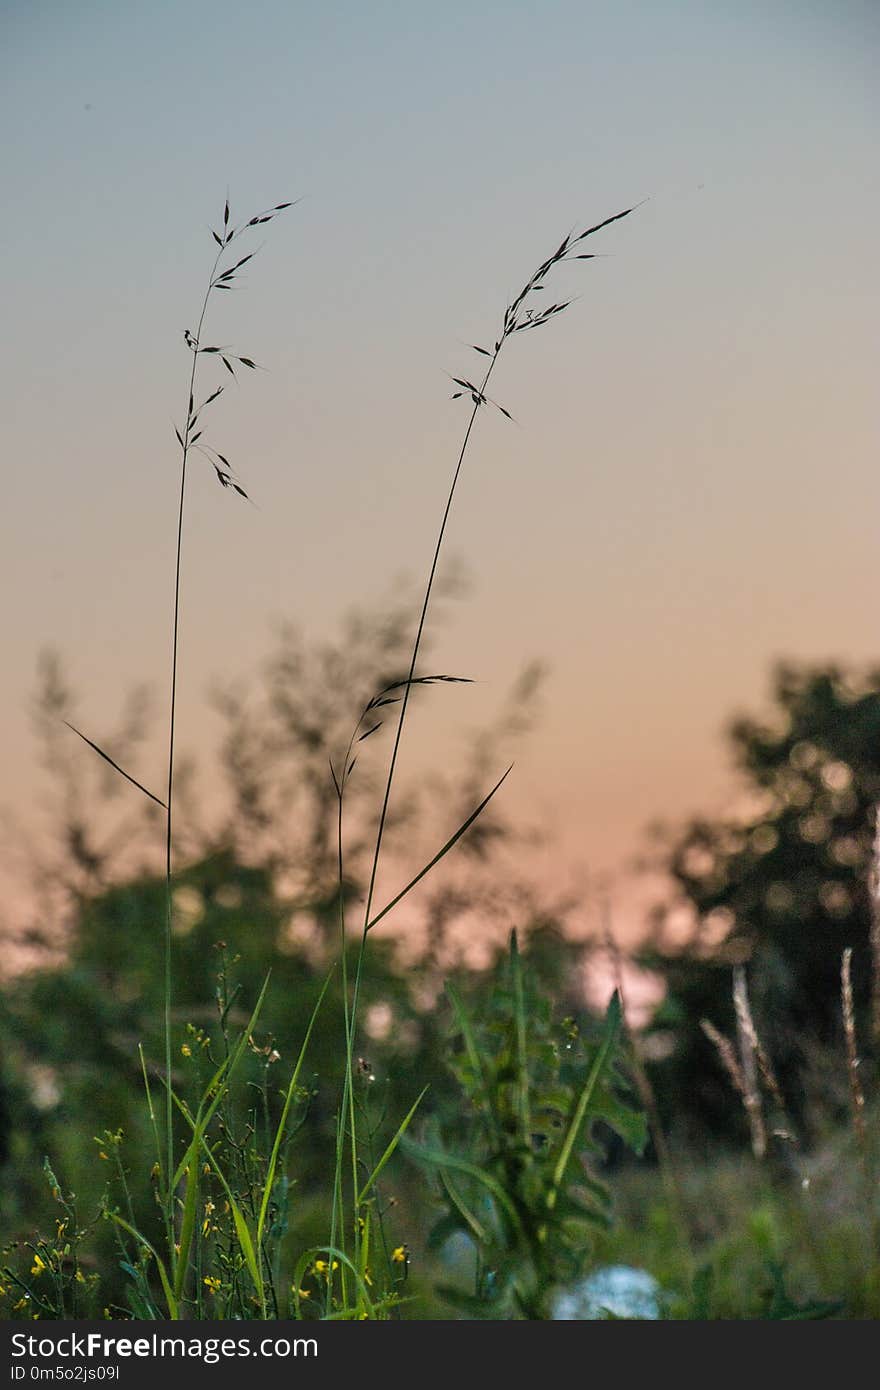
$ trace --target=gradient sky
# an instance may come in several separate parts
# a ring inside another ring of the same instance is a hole
[[[504,794],[512,808],[550,833],[546,864],[562,877],[624,869],[649,821],[723,808],[734,791],[721,731],[733,712],[765,705],[775,659],[877,659],[877,274],[879,9],[872,2],[616,3],[297,3],[293,0],[33,3],[2,4],[4,334],[1,348],[3,675],[0,803],[28,819],[41,783],[27,713],[38,650],[55,645],[65,658],[93,736],[112,725],[126,689],[146,679],[160,698],[168,668],[179,423],[188,368],[181,330],[194,324],[226,192],[236,220],[284,199],[303,200],[268,229],[240,292],[215,305],[207,334],[268,366],[219,403],[210,438],[235,461],[256,506],[237,505],[204,465],[193,473],[186,538],[180,740],[205,755],[217,726],[203,711],[213,679],[248,674],[267,653],[276,619],[291,618],[317,639],[354,603],[378,605],[396,582],[422,583],[467,413],[446,376],[477,369],[469,344],[493,339],[507,300],[568,231],[650,200],[594,243],[608,257],[563,270],[549,291],[580,298],[554,325],[511,342],[493,380],[493,393],[517,418],[481,417],[452,518],[446,561],[464,565],[471,589],[437,632],[431,665],[479,678],[420,716],[421,758],[490,717],[528,658],[550,667],[540,727],[519,749]],[[162,786],[161,725],[135,771]]]

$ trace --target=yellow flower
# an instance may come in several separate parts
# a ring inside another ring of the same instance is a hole
[[[187,1043],[181,1044],[181,1054],[185,1057],[191,1057],[192,1055],[191,1047]]]
[[[211,1294],[216,1294],[219,1290],[221,1286],[221,1281],[219,1277],[213,1276],[206,1276],[203,1281]]]
[[[325,1260],[315,1260],[314,1269],[316,1273],[326,1278],[330,1272],[337,1270],[339,1267],[339,1262],[334,1259],[329,1267],[328,1262]]]
[[[31,1268],[31,1274],[38,1278],[47,1267],[46,1263],[38,1253],[34,1253],[34,1262]]]
[[[403,1244],[395,1248],[392,1253],[391,1258],[393,1262],[405,1265],[409,1262],[409,1250],[407,1245]]]

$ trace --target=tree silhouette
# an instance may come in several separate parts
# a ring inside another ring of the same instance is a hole
[[[748,810],[721,820],[695,819],[666,848],[665,865],[676,886],[674,900],[658,913],[654,944],[643,960],[663,974],[669,993],[655,1020],[655,1030],[666,1030],[672,1053],[655,1069],[663,1092],[715,1128],[728,1128],[733,1107],[714,1052],[699,1026],[704,1017],[728,1031],[732,1029],[731,967],[744,964],[761,1038],[781,1070],[789,1104],[803,1116],[808,1108],[811,1064],[841,1041],[840,972],[842,950],[852,946],[857,1020],[863,1047],[878,1044],[878,992],[877,928],[871,887],[876,811],[880,798],[880,670],[846,671],[837,665],[807,666],[781,664],[774,674],[772,719],[737,718],[728,731],[735,762],[745,781]],[[690,907],[695,925],[685,945],[674,946],[668,933],[673,908]]]

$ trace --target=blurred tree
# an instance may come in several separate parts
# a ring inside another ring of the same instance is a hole
[[[701,1031],[700,1020],[706,1017],[730,1035],[735,1029],[731,990],[732,966],[745,964],[758,1033],[781,1073],[788,1103],[804,1119],[809,1109],[809,1071],[827,1050],[841,1045],[840,967],[843,948],[853,947],[857,1018],[862,1046],[876,1045],[878,962],[870,884],[876,809],[880,799],[880,669],[858,674],[830,665],[811,667],[786,664],[777,669],[773,688],[774,718],[766,722],[743,716],[732,723],[729,736],[737,768],[744,775],[747,797],[745,813],[722,820],[695,819],[666,847],[665,864],[678,892],[658,913],[652,947],[641,961],[663,975],[669,992],[652,1025],[671,1052],[653,1071],[668,1113],[672,1106],[725,1133],[738,1109],[713,1048]],[[683,906],[690,911],[694,926],[686,943],[675,942],[672,924]]]
[[[289,625],[281,631],[257,689],[228,688],[216,698],[223,721],[221,760],[230,808],[206,828],[191,788],[182,800],[174,882],[174,1080],[184,1093],[205,1081],[208,1053],[190,1045],[189,1024],[209,1034],[214,1056],[222,1055],[218,1007],[228,991],[232,1032],[244,1027],[269,970],[271,979],[247,1083],[254,1098],[266,1083],[269,1108],[277,1106],[322,983],[332,976],[307,1057],[308,1116],[291,1153],[295,1187],[290,1224],[321,1240],[327,1191],[344,1059],[339,913],[341,893],[349,921],[349,950],[356,951],[381,778],[381,732],[370,741],[346,792],[346,858],[343,884],[337,875],[336,798],[328,761],[339,759],[367,699],[406,672],[408,622],[401,606],[376,619],[353,615],[337,640],[310,645]],[[161,870],[162,816],[64,726],[74,724],[150,786],[150,770],[141,768],[148,702],[140,693],[130,701],[118,731],[106,735],[79,712],[59,658],[48,653],[41,661],[34,719],[52,781],[52,824],[33,874],[43,889],[36,923],[13,942],[32,964],[1,988],[0,1139],[6,1236],[51,1224],[52,1203],[40,1170],[44,1154],[78,1195],[84,1214],[96,1205],[108,1175],[92,1137],[122,1127],[135,1213],[149,1234],[160,1220],[149,1177],[154,1155],[140,1068],[139,1044],[155,1077],[162,1069],[164,875]],[[466,992],[493,966],[515,924],[536,975],[572,1013],[582,1005],[580,970],[584,946],[566,941],[560,928],[561,904],[539,903],[524,876],[501,867],[503,850],[520,842],[501,810],[492,806],[477,836],[466,836],[420,891],[371,936],[362,991],[358,1051],[364,1055],[364,1100],[379,1127],[398,1122],[427,1083],[435,1110],[451,1102],[441,983],[454,972]],[[541,673],[527,667],[492,727],[474,736],[459,764],[404,790],[394,804],[389,839],[394,877],[405,883],[477,804],[507,752],[503,743],[528,731]],[[113,1267],[111,1233],[105,1231],[107,1268]],[[433,807],[443,809],[439,838]]]
[[[337,884],[337,798],[329,766],[340,768],[348,741],[369,698],[406,677],[410,654],[412,603],[397,601],[377,615],[350,613],[337,640],[308,643],[294,624],[283,625],[257,682],[230,684],[215,691],[214,702],[224,724],[219,758],[228,793],[229,811],[216,833],[216,842],[232,847],[239,860],[269,867],[288,902],[305,911],[335,895]],[[544,670],[532,662],[521,671],[491,725],[477,730],[456,760],[405,784],[398,781],[389,809],[383,852],[405,881],[477,806],[534,723]],[[357,749],[357,768],[345,791],[345,871],[350,888],[367,883],[387,764],[380,752],[392,738],[398,704],[393,702],[368,721],[374,730],[369,744]],[[486,887],[485,862],[494,848],[521,842],[528,832],[514,828],[499,799],[485,810],[456,848],[457,915],[463,915]],[[442,698],[442,691],[455,700],[455,685],[413,686],[409,709]],[[316,924],[335,940],[337,920],[319,911]],[[434,672],[427,655],[421,673],[467,678],[468,672]],[[510,899],[511,879],[507,891],[495,891],[498,906]],[[444,871],[444,901],[448,907],[450,874]],[[419,898],[430,910],[431,896]]]
[[[162,934],[164,879],[149,876],[82,897],[69,928],[65,961],[27,972],[0,993],[0,1029],[4,1038],[2,1087],[6,1095],[3,1220],[2,1239],[27,1238],[35,1228],[51,1229],[55,1209],[41,1169],[46,1154],[65,1186],[75,1191],[84,1220],[94,1214],[112,1171],[101,1159],[93,1137],[122,1128],[122,1153],[138,1228],[160,1241],[160,1217],[149,1174],[156,1157],[138,1054],[142,1047],[155,1096],[162,1093]],[[262,1105],[277,1122],[286,1085],[324,979],[331,979],[311,1040],[302,1081],[309,1100],[289,1157],[291,1254],[326,1237],[337,1114],[344,1070],[343,999],[338,940],[330,947],[331,924],[338,923],[338,900],[311,905],[312,924],[302,932],[265,868],[240,864],[230,851],[218,851],[182,869],[174,882],[174,1088],[192,1101],[225,1051],[219,1011],[228,1002],[230,1035],[242,1032],[270,969],[269,989],[238,1093],[239,1127],[264,1125]],[[394,936],[371,938],[360,1003],[358,1087],[364,1132],[374,1132],[374,1160],[425,1085],[430,1088],[424,1106],[441,1117],[460,1106],[446,1065],[448,1012],[433,951],[403,967]],[[556,923],[533,913],[523,915],[526,952],[533,973],[571,1013],[584,1006],[578,983],[583,945],[565,940]],[[399,1238],[419,1247],[427,1218],[414,1170],[394,1160],[382,1184],[384,1200],[393,1197]],[[95,1244],[109,1297],[120,1282],[112,1230],[98,1230]],[[451,972],[468,997],[498,959],[493,947],[484,969]],[[349,944],[349,977],[353,977],[356,938]]]

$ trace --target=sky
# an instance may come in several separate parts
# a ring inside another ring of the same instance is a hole
[[[592,239],[602,258],[560,269],[547,298],[575,297],[557,321],[509,343],[493,378],[493,395],[515,418],[481,411],[452,512],[443,563],[467,574],[467,594],[432,631],[432,664],[476,678],[414,725],[402,772],[429,765],[496,713],[525,662],[547,667],[538,728],[509,751],[515,767],[503,790],[511,813],[545,832],[541,872],[561,884],[606,874],[621,898],[627,932],[639,928],[629,869],[650,823],[723,812],[737,794],[723,733],[734,713],[766,708],[775,661],[877,661],[877,298],[879,9],[872,3],[664,3],[642,0],[427,4],[157,1],[148,4],[31,2],[0,4],[4,287],[0,416],[5,467],[0,512],[3,650],[0,806],[30,825],[45,792],[28,715],[39,651],[59,650],[94,738],[114,723],[126,691],[144,681],[166,700],[179,458],[172,432],[184,405],[188,364],[182,329],[194,326],[226,196],[235,223],[281,201],[300,200],[253,240],[260,249],[234,293],[211,306],[207,334],[266,367],[224,394],[211,423],[211,442],[235,462],[253,507],[220,489],[207,463],[191,474],[184,545],[179,744],[208,764],[219,727],[206,708],[215,681],[252,675],[270,650],[275,623],[290,619],[314,640],[333,634],[353,604],[378,609],[392,592],[423,585],[468,412],[449,380],[479,367],[470,345],[494,340],[506,303],[565,235],[639,203],[637,211]],[[134,771],[161,786],[165,753],[161,720]]]

